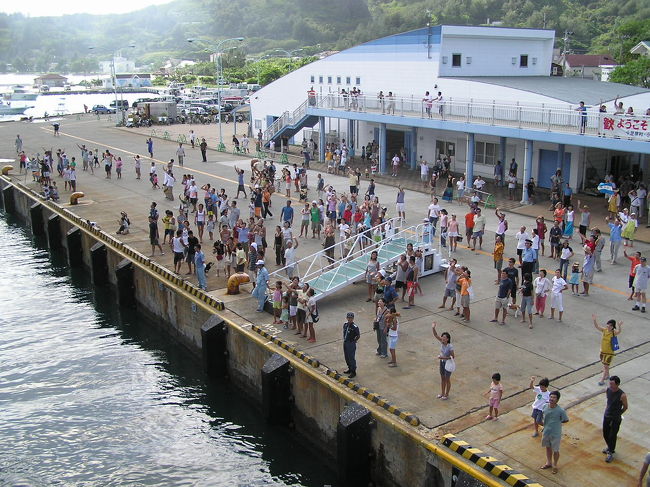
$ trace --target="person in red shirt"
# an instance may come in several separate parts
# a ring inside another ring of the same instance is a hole
[[[469,212],[465,215],[465,220],[466,236],[468,244],[469,246],[469,242],[472,236],[474,224],[474,220],[475,212],[473,208],[470,208]]]
[[[640,264],[641,253],[637,251],[633,256],[628,256],[624,249],[624,256],[631,262],[630,273],[629,272],[628,286],[631,290],[631,293],[627,300],[632,300],[635,293],[634,282],[636,275],[635,269],[638,264]]]

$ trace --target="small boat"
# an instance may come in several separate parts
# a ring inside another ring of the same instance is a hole
[[[32,107],[27,106],[19,107],[11,107],[11,105],[0,100],[0,116],[9,115],[16,115],[23,114],[27,109]]]
[[[5,94],[5,99],[15,101],[19,100],[22,101],[33,101],[38,97],[38,93],[31,91],[23,85],[14,85],[10,93]]]

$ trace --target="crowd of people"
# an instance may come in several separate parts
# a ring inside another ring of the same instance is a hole
[[[211,270],[225,278],[247,272],[253,280],[257,311],[264,312],[266,301],[270,299],[274,323],[314,343],[319,316],[314,289],[301,279],[297,251],[302,239],[319,239],[332,263],[356,250],[349,247],[352,236],[362,236],[356,244],[370,247],[391,235],[390,204],[380,201],[372,177],[362,190],[362,172],[339,163],[347,157],[345,142],[325,149],[335,163],[333,173],[348,177],[350,191],[338,192],[319,173],[309,188],[307,162],[277,168],[272,160],[251,159],[249,173],[236,166],[237,188],[234,196],[223,189],[199,183],[191,172],[181,175],[177,186],[174,158],[163,169],[162,188],[168,198],[178,202],[177,211],[165,210],[162,216],[153,200],[147,217],[152,256],[168,245],[173,255],[174,272],[196,277],[200,288],[207,289],[207,273]],[[496,274],[493,324],[505,325],[512,315],[531,329],[545,316],[550,295],[549,319],[564,319],[564,298],[571,285],[572,297],[588,296],[596,273],[603,271],[601,261],[607,242],[598,222],[592,221],[591,210],[566,189],[559,200],[558,190],[564,186],[558,171],[548,219],[542,214],[515,232],[509,226],[505,211],[495,208],[494,242],[487,242],[487,211],[480,206],[480,196],[468,199],[464,216],[451,201],[462,198],[467,188],[464,176],[454,177],[445,158],[438,159],[431,171],[426,161],[420,161],[422,182],[430,187],[432,202],[414,221],[422,221],[426,242],[434,242],[449,253],[440,309],[450,311],[464,323],[472,322],[471,305],[474,295],[471,268],[458,262],[464,248],[457,245],[466,238],[466,250],[491,254]],[[405,311],[414,308],[417,295],[423,296],[419,281],[424,266],[423,251],[409,243],[395,265],[382,268],[376,251],[370,252],[364,277],[368,290],[367,301],[375,304],[373,327],[377,344],[375,354],[391,367],[398,367],[397,347],[400,333],[400,303]],[[609,262],[617,264],[621,245],[630,264],[628,285],[634,310],[645,314],[650,267],[641,252],[626,252],[634,247],[634,233],[647,196],[643,185],[614,192],[609,201],[609,216],[601,223],[609,227]],[[594,326],[602,335],[600,357],[604,373],[598,385],[608,385],[607,428],[603,431],[607,444],[607,462],[613,459],[620,416],[628,406],[618,378],[609,374],[622,324],[611,319],[602,327],[594,316]],[[543,424],[542,443],[547,450],[547,461],[541,468],[557,470],[561,425],[569,419],[558,404],[560,392],[550,391],[548,378],[535,383],[532,378],[530,386],[537,393],[532,412],[535,437]],[[47,198],[59,199],[54,173],[64,180],[64,191],[76,191],[77,161],[62,149],[27,158],[18,137],[16,145],[21,171],[31,170],[34,181],[40,183]],[[432,334],[439,343],[440,400],[448,400],[456,357],[450,334],[433,322]],[[103,162],[106,178],[122,177],[123,161],[108,150],[101,153],[79,144],[83,171],[93,172]],[[351,379],[357,375],[356,348],[361,335],[354,312],[348,312],[342,332],[347,373]],[[488,391],[489,420],[497,419],[504,388],[499,372],[493,373]],[[397,186],[394,203],[396,217],[407,222],[405,190]],[[287,278],[269,281],[267,250],[270,244],[277,268],[283,268]],[[131,222],[126,212],[120,213],[118,234],[128,234]],[[159,189],[158,167],[152,160],[148,175],[153,189]],[[279,210],[272,205],[272,194],[283,194],[288,199]],[[132,158],[136,180],[141,178],[140,155]],[[180,143],[175,153],[179,168],[183,166],[184,149]],[[479,175],[472,183],[472,189],[479,192],[485,183]],[[577,262],[572,245],[581,246],[584,256]],[[437,186],[439,180],[446,181],[440,195]],[[300,198],[297,206],[291,199],[292,191]],[[153,144],[148,142],[147,152],[153,157]],[[365,152],[374,158],[372,143]],[[516,174],[515,160],[509,172]]]

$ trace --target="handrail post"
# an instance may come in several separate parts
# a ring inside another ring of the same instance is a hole
[[[521,128],[521,120],[522,108],[520,105],[518,108],[518,128],[522,129]]]
[[[495,111],[496,105],[495,107],[495,102],[493,99],[492,108],[492,120],[491,125],[494,126],[495,122]]]
[[[548,122],[547,131],[550,132],[551,130],[551,109],[549,109],[548,112]]]

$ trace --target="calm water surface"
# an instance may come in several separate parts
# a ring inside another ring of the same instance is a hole
[[[12,224],[0,212],[0,255],[4,256],[0,282],[1,310],[0,322],[0,485],[43,485],[278,486],[300,485],[309,486],[334,485],[335,474],[285,430],[267,427],[249,401],[224,384],[208,382],[197,360],[139,315],[116,308],[114,299],[103,291],[92,292],[84,272],[69,274],[64,262],[37,245],[23,229]]]

